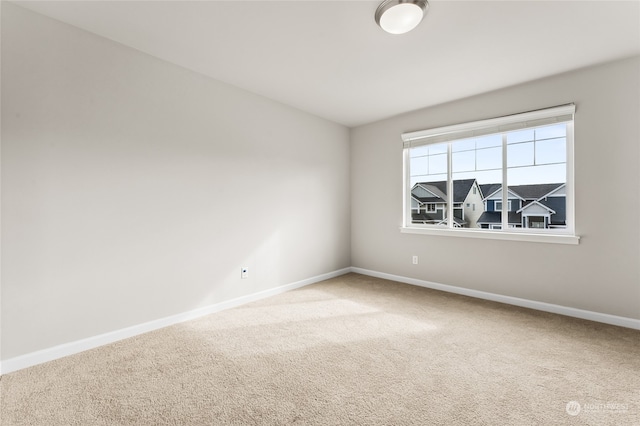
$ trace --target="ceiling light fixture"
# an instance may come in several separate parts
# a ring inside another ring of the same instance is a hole
[[[384,30],[392,34],[403,34],[412,30],[421,22],[428,6],[428,0],[385,0],[378,7],[375,14],[375,22]]]

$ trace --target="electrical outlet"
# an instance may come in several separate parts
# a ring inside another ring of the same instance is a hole
[[[419,264],[418,263],[418,256],[415,256],[415,254],[412,258],[412,263],[415,265]]]
[[[242,268],[241,269],[241,279],[247,279],[249,277],[248,268],[244,267]]]

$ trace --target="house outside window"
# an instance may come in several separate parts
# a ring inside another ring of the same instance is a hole
[[[564,241],[578,242],[574,234],[573,187],[573,127],[574,105],[567,105],[527,113],[403,134],[404,145],[405,201],[441,206],[437,214],[418,214],[405,206],[404,233],[415,229],[443,229],[472,230],[487,233],[540,233],[546,235],[563,235],[575,237]]]

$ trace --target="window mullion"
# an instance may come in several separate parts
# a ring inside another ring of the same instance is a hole
[[[453,228],[453,190],[452,167],[452,143],[448,143],[447,146],[447,197],[448,201],[447,206],[447,228]]]
[[[503,132],[502,137],[502,201],[501,220],[501,224],[502,230],[508,230],[508,202],[507,161],[507,134]]]
[[[574,126],[573,121],[567,124],[566,131],[566,138],[565,138],[567,158],[566,159],[566,171],[567,175],[566,180],[566,218],[565,222],[567,226],[567,230],[573,235],[575,232],[575,200],[574,196],[575,192],[574,182]]]

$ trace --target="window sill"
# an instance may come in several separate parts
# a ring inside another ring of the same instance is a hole
[[[568,244],[575,245],[579,244],[579,236],[567,234],[549,234],[500,231],[460,229],[446,229],[411,227],[400,227],[401,233],[432,235],[442,236],[502,240],[562,244]]]

